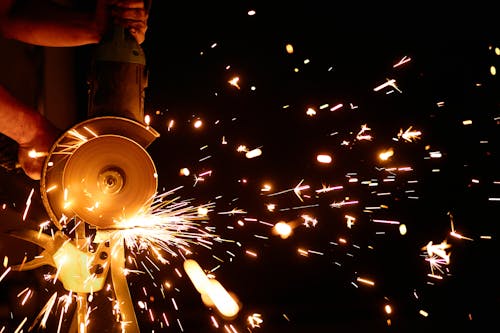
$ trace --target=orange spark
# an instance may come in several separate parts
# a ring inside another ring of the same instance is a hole
[[[230,80],[227,82],[238,89],[241,89],[239,85],[239,81],[240,79],[239,77],[235,77]]]

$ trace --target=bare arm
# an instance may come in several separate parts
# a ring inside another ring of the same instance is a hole
[[[7,90],[0,86],[0,132],[11,138],[19,144],[18,162],[28,176],[34,179],[39,179],[44,159],[53,144],[59,135],[60,131],[38,112],[15,99]]]
[[[142,0],[97,0],[94,12],[83,12],[45,0],[29,0],[20,2],[15,0],[0,0],[0,33],[6,37],[34,45],[58,47],[77,46],[98,43],[106,29],[110,19],[114,22],[128,28],[140,44],[144,41],[147,27],[148,11]]]
[[[0,10],[0,31],[5,37],[18,40],[30,44],[44,46],[76,46],[95,43],[99,41],[104,28],[104,22],[98,18],[98,10],[94,13],[89,13],[81,12],[62,6],[50,1],[31,0],[22,2],[11,0],[6,1],[0,0],[2,4]],[[100,9],[102,4],[95,7]]]

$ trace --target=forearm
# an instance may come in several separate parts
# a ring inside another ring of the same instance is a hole
[[[44,117],[35,110],[30,108],[13,97],[7,90],[0,86],[0,132],[9,137],[21,145],[31,142],[36,138],[44,124],[48,122]]]
[[[91,12],[87,13],[78,11],[58,5],[49,1],[44,1],[36,0],[34,1],[29,1],[21,6],[12,8],[7,12],[2,15],[0,25],[1,32],[5,37],[14,39],[34,45],[59,47],[62,46],[76,46],[90,44],[99,42],[103,28],[96,18],[96,13]]]

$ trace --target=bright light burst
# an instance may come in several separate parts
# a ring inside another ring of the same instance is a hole
[[[150,208],[146,212],[141,213],[130,219],[120,221],[117,226],[126,243],[127,247],[136,251],[159,248],[177,257],[179,249],[187,249],[194,244],[210,248],[214,241],[221,241],[217,235],[209,231],[209,227],[205,225],[208,219],[208,215],[204,214],[200,214],[200,208],[206,209],[206,213],[213,211],[214,204],[210,203],[202,205],[194,206],[191,204],[191,200],[183,200],[177,201],[179,198],[170,199],[166,200],[167,196],[171,195],[173,190],[156,196]]]

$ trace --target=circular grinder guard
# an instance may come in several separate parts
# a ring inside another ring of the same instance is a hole
[[[62,135],[53,146],[46,160],[42,171],[41,184],[42,201],[52,221],[60,230],[69,219],[77,218],[94,227],[104,229],[120,227],[120,221],[134,216],[149,207],[157,190],[157,175],[153,161],[145,149],[159,134],[151,128],[130,119],[110,116],[93,118],[76,125]]]

